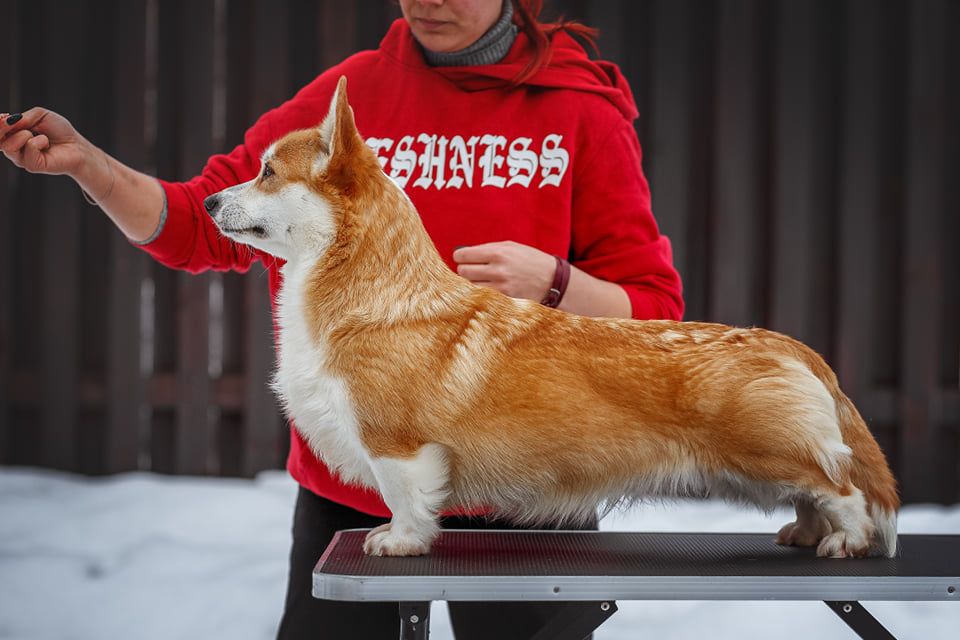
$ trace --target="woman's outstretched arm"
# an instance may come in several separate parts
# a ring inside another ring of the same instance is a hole
[[[18,115],[0,114],[0,149],[13,164],[31,173],[70,176],[100,207],[127,238],[138,243],[151,237],[157,229],[164,204],[163,190],[155,178],[133,169],[113,158],[79,134],[67,119],[57,113],[37,106]]]

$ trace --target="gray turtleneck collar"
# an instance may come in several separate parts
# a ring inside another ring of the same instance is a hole
[[[470,66],[496,63],[503,59],[512,46],[517,34],[517,27],[512,23],[513,9],[512,0],[504,0],[500,18],[487,32],[471,45],[461,50],[450,52],[436,52],[421,46],[426,62],[432,66]]]

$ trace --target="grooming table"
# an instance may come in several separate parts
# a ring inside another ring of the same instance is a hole
[[[367,557],[361,550],[367,530],[338,531],[313,571],[313,596],[333,600],[399,602],[401,640],[428,638],[430,601],[554,601],[568,603],[532,640],[582,640],[617,610],[615,600],[822,600],[863,639],[894,638],[861,604],[860,600],[923,601],[960,600],[960,535],[900,535],[900,552],[896,558],[842,559],[816,558],[814,548],[778,546],[772,534],[733,534],[444,530],[427,556],[408,558]]]

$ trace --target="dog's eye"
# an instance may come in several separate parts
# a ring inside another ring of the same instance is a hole
[[[273,171],[270,165],[269,164],[265,164],[263,170],[263,175],[262,173],[263,178],[267,178],[273,175]]]

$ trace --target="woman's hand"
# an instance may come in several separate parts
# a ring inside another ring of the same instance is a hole
[[[36,107],[19,114],[0,114],[0,150],[15,165],[31,173],[58,175],[65,174],[76,177],[86,165],[97,161],[93,146],[77,132],[66,118],[47,109]]]
[[[556,257],[534,248],[511,241],[506,241],[457,248],[452,256],[457,265],[457,273],[476,284],[491,287],[511,297],[527,299],[537,302],[542,301],[552,285],[556,268]],[[571,265],[570,279],[565,293],[557,309],[585,316],[620,318],[632,318],[632,304],[624,288],[617,284],[596,278]]]
[[[522,298],[540,302],[545,296],[552,284],[556,267],[556,259],[551,255],[532,247],[511,241],[504,241],[457,248],[452,257],[457,264],[457,273],[476,284],[492,287],[509,296],[516,298]]]
[[[127,167],[109,156],[78,133],[66,118],[47,109],[36,107],[19,114],[0,113],[0,150],[14,164],[32,173],[56,175],[69,175],[100,207],[130,240],[139,241],[149,238],[158,228],[165,201],[162,187],[156,179]]]

